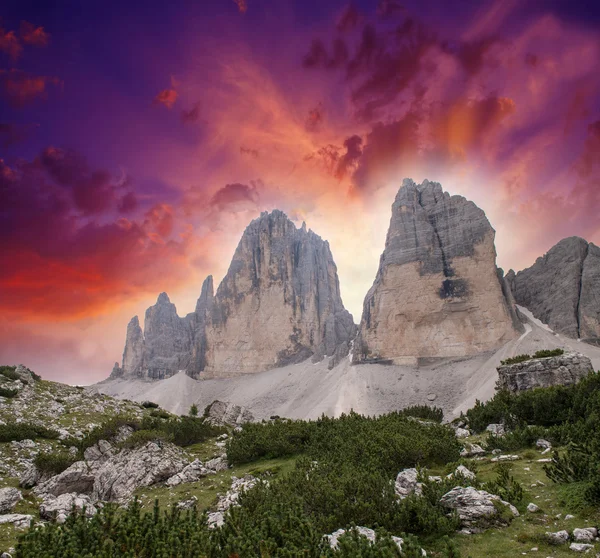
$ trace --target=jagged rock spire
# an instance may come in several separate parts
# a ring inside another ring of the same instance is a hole
[[[392,206],[392,214],[385,247],[374,284],[365,298],[362,319],[353,356],[354,362],[383,361],[412,364],[420,357],[463,356],[492,349],[511,339],[516,333],[508,302],[503,294],[495,262],[494,232],[482,210],[462,196],[451,196],[442,190],[441,184],[425,180],[420,186],[405,178]]]

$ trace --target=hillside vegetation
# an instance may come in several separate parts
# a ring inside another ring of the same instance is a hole
[[[557,558],[574,554],[567,545],[553,547],[545,533],[595,525],[600,519],[597,512],[600,379],[595,373],[573,387],[539,389],[517,395],[501,392],[486,404],[479,403],[458,421],[472,432],[467,438],[457,438],[456,425],[443,424],[440,409],[419,407],[371,418],[354,413],[311,421],[279,419],[224,429],[205,422],[204,417],[175,417],[152,405],[115,402],[102,395],[103,407],[115,410],[81,436],[55,438],[42,431],[33,433],[44,451],[38,452],[37,461],[57,456],[76,458],[99,440],[109,439],[125,424],[134,431],[120,448],[140,447],[149,440],[179,443],[189,457],[207,460],[225,450],[230,467],[192,482],[170,487],[160,483],[138,489],[127,507],[105,504],[91,519],[74,510],[64,523],[44,522],[22,532],[15,545],[16,530],[5,525],[4,545],[14,544],[13,558],[220,557],[421,557],[423,548],[430,557],[506,557],[530,553]],[[489,492],[516,506],[521,515],[514,519],[502,510],[496,523],[480,524],[465,531],[458,514],[443,506],[440,499],[454,488],[470,486]],[[251,487],[232,498],[233,504],[223,511],[224,525],[209,526],[209,517],[235,479],[255,479]],[[417,466],[421,490],[400,499],[393,483],[400,471]],[[44,393],[80,395],[81,390],[41,381],[32,385],[39,401],[47,401]],[[36,514],[37,496],[23,489],[23,499],[14,512]],[[484,432],[489,423],[504,423],[509,431],[502,436]],[[374,528],[377,537],[372,544],[352,526]],[[323,536],[346,528],[335,549]],[[483,446],[484,457],[465,457],[474,443]],[[536,443],[541,437],[554,447],[544,457]],[[477,475],[471,479],[455,472],[460,464]],[[506,463],[494,449],[511,452]],[[536,502],[537,512],[527,512],[527,503]],[[5,485],[15,486],[19,479],[8,477]],[[24,393],[3,402],[12,406]],[[401,550],[392,536],[404,539]],[[18,429],[19,425],[5,420],[7,427]],[[52,463],[53,473],[63,467]],[[91,402],[98,398],[83,394]]]

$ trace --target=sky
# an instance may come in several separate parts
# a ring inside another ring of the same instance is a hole
[[[245,226],[263,210],[282,209],[299,227],[303,222],[329,242],[338,269],[344,303],[359,322],[363,298],[374,279],[389,222],[391,204],[403,178],[438,180],[449,193],[463,195],[484,209],[496,232],[497,264],[506,270],[526,268],[563,237],[577,235],[600,244],[600,6],[596,1],[528,0],[405,0],[235,0],[107,1],[102,2],[3,0],[0,13],[0,363],[24,363],[48,379],[89,385],[106,377],[122,356],[126,326],[133,314],[142,317],[159,293],[166,290],[182,316],[193,310],[203,279],[210,273],[219,284]]]

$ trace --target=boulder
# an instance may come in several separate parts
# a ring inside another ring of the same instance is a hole
[[[456,428],[455,430],[455,434],[457,438],[465,438],[470,436],[471,434],[469,430],[462,428]]]
[[[565,530],[554,532],[546,532],[545,534],[546,538],[550,544],[559,545],[566,544],[569,539],[569,533]]]
[[[594,550],[594,545],[590,544],[573,542],[570,546],[570,550],[577,552],[583,553],[587,553],[593,550]]]
[[[486,452],[480,445],[476,444],[467,443],[464,448],[460,452],[460,457],[477,457],[482,456],[486,454]]]
[[[33,516],[28,514],[5,514],[0,516],[0,525],[11,524],[16,528],[20,529],[24,529],[29,527],[32,520],[33,520]]]
[[[594,527],[590,527],[586,528],[577,528],[573,530],[573,538],[575,542],[589,543],[594,541],[598,534],[598,530]]]
[[[546,450],[547,449],[551,449],[552,446],[550,442],[544,439],[539,438],[536,442],[536,447]]]
[[[66,493],[91,494],[95,480],[95,470],[90,464],[85,461],[79,461],[74,463],[61,473],[52,477],[46,481],[37,485],[33,491],[39,495],[48,494],[56,497]]]
[[[20,491],[17,488],[8,487],[0,489],[0,513],[4,514],[12,510],[15,506],[23,497]]]
[[[338,530],[328,535],[324,535],[331,549],[336,550],[339,545],[339,539],[348,532],[346,529],[338,529]],[[371,544],[376,543],[376,535],[375,531],[369,528],[359,526],[354,528],[359,535],[367,538]],[[402,538],[394,536],[391,538],[401,552],[402,546],[404,542]],[[423,556],[427,555],[423,550]]]
[[[452,476],[461,476],[469,480],[474,480],[476,479],[476,475],[466,467],[463,465],[459,465],[456,469]]]
[[[93,516],[97,511],[89,496],[73,493],[64,493],[56,497],[48,495],[44,499],[39,509],[41,519],[52,520],[56,519],[57,523],[64,523],[67,517],[72,513],[73,509],[80,511],[85,510],[85,516],[89,518]]]
[[[515,337],[523,328],[503,291],[502,279],[496,266],[495,232],[481,209],[461,196],[453,196],[443,191],[440,184],[426,180],[419,185],[405,178],[392,206],[392,214],[385,245],[375,280],[365,299],[359,333],[353,349],[353,362],[388,362],[396,364],[416,364],[419,358],[456,357],[471,355],[494,349]]]
[[[181,471],[167,480],[166,485],[170,487],[176,486],[180,484],[194,482],[210,474],[214,474],[216,471],[206,468],[200,460],[196,459]]]
[[[489,432],[494,435],[499,436],[503,436],[505,433],[505,426],[502,424],[490,424],[486,427],[486,431]]]
[[[573,352],[568,352],[558,356],[532,359],[522,362],[498,367],[498,387],[513,392],[519,392],[539,387],[548,387],[556,385],[568,385],[575,384],[594,370],[589,358],[579,353]]]
[[[249,490],[255,486],[260,481],[251,475],[247,475],[242,478],[232,477],[232,484],[226,495],[220,496],[216,507],[216,511],[210,513],[209,512],[207,522],[210,529],[223,526],[225,513],[230,507],[237,506],[240,494],[244,491]]]
[[[461,525],[465,527],[495,524],[507,524],[513,517],[517,517],[519,514],[516,508],[496,495],[491,494],[482,490],[478,490],[472,487],[456,487],[449,492],[443,495],[440,501],[441,505],[449,509],[456,510],[461,520]]]
[[[531,513],[536,513],[541,509],[534,503],[529,503],[527,506],[527,511]]]
[[[223,425],[233,426],[254,421],[254,417],[251,412],[247,408],[233,404],[233,403],[216,400],[208,406],[205,411],[207,421],[216,426],[225,426]]]
[[[188,464],[181,450],[173,444],[149,442],[143,446],[135,449],[126,449],[111,457],[101,464],[95,473],[92,496],[94,501],[100,500],[124,503],[129,500],[136,488],[143,486],[149,486],[166,480],[183,470]]]
[[[229,466],[225,455],[220,456],[210,460],[205,463],[205,467],[209,470],[214,472],[218,472],[226,470],[230,467]]]
[[[412,494],[418,495],[422,495],[422,484],[417,481],[418,473],[417,469],[413,468],[409,468],[398,473],[395,483],[395,493],[401,500]]]

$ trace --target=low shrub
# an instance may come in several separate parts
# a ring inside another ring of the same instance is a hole
[[[168,412],[161,409],[154,409],[150,412],[150,416],[163,419],[168,419],[172,416]]]
[[[127,448],[135,448],[140,447],[149,442],[162,441],[169,441],[169,435],[160,430],[137,430],[119,445],[122,447]]]
[[[45,453],[39,453],[34,459],[34,464],[40,472],[53,476],[61,473],[79,459],[75,456],[69,453],[62,451],[63,452]]]
[[[0,442],[21,441],[27,439],[31,439],[33,440],[38,438],[51,439],[57,439],[59,434],[56,430],[50,429],[36,424],[23,422],[19,423],[12,422],[10,423],[0,425]]]
[[[0,387],[0,396],[3,397],[8,398],[12,398],[16,396],[18,394],[19,390],[15,389],[9,389]]]
[[[516,364],[527,361],[533,359],[545,358],[557,356],[564,354],[564,350],[559,348],[551,350],[540,350],[533,354],[535,355],[523,354],[519,355],[507,359],[500,362],[503,365],[509,365]]]
[[[16,368],[15,366],[11,366],[3,365],[4,366],[0,366],[0,374],[7,378],[7,379],[15,381],[20,379],[20,375],[16,372]]]
[[[442,408],[427,406],[429,405],[415,405],[402,409],[401,412],[403,415],[421,419],[434,421],[440,423],[443,421],[444,416]]]
[[[509,463],[498,463],[494,469],[496,473],[496,479],[485,483],[484,487],[487,492],[498,495],[501,499],[514,505],[518,505],[522,502],[524,494],[522,486],[510,473],[512,469],[513,465]]]
[[[141,404],[142,407],[147,408],[158,408],[159,406],[158,404],[150,401],[143,401]]]

